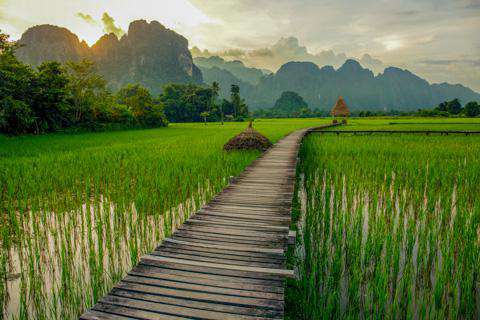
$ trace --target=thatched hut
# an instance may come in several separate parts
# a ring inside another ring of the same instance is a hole
[[[350,114],[350,112],[342,96],[340,96],[337,101],[331,112],[331,115],[335,117],[348,117]]]
[[[224,146],[224,150],[228,151],[241,150],[257,150],[264,151],[268,149],[272,144],[267,138],[257,131],[253,129],[252,122],[250,122],[248,128],[239,134],[228,141]]]

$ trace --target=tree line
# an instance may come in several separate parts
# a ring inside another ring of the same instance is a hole
[[[474,101],[468,102],[463,107],[459,99],[451,99],[453,100],[441,102],[437,107],[430,109],[422,109],[406,111],[391,110],[387,111],[379,110],[375,111],[369,110],[351,110],[351,116],[356,117],[389,116],[406,116],[429,117],[476,117],[480,116],[480,104]],[[254,118],[301,118],[324,117],[330,116],[330,109],[310,109],[308,105],[301,96],[295,92],[287,91],[283,92],[272,108],[255,110],[252,114]]]
[[[19,61],[15,55],[16,43],[9,41],[9,36],[0,32],[0,133],[15,135],[22,134],[38,134],[76,129],[90,130],[94,131],[121,128],[141,128],[167,126],[168,122],[182,122],[240,120],[248,116],[248,107],[240,95],[240,88],[232,84],[230,100],[218,101],[219,84],[214,82],[209,88],[192,84],[169,84],[164,87],[162,93],[157,97],[152,96],[149,90],[138,84],[130,84],[113,93],[108,88],[106,80],[98,74],[94,63],[87,60],[76,62],[68,62],[63,65],[57,62],[45,62],[35,69]]]

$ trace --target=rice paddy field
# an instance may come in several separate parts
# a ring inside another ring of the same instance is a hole
[[[230,177],[237,175],[258,156],[259,152],[239,152],[227,153],[222,150],[223,144],[246,127],[247,123],[227,123],[223,126],[216,124],[172,124],[169,128],[102,133],[92,133],[69,135],[63,134],[7,138],[0,135],[0,319],[75,319],[110,289],[136,263],[140,256],[150,251],[178,225],[201,205],[227,185]],[[299,128],[320,125],[328,120],[311,119],[307,120],[260,120],[255,122],[255,128],[274,141]]]
[[[288,285],[287,313],[291,319],[405,318],[410,319],[480,319],[480,136],[391,134],[353,135],[312,134],[304,140],[301,150],[301,162],[298,169],[298,190],[295,226],[299,232],[293,263],[299,278]],[[409,119],[372,119],[364,120],[352,119],[347,126],[337,127],[329,130],[480,130],[480,122],[470,119],[441,120]]]
[[[480,195],[480,136],[395,135],[327,135],[313,134],[306,138],[301,148],[295,214],[298,233],[297,245],[290,258],[299,276],[287,286],[287,316],[292,319],[353,318],[454,318],[477,319],[480,315]],[[169,128],[101,133],[65,134],[8,138],[0,137],[0,319],[74,319],[112,288],[138,260],[140,256],[152,250],[192,213],[228,184],[229,178],[238,174],[258,156],[258,152],[223,152],[223,144],[246,127],[246,123],[207,124],[172,124]],[[333,130],[480,130],[480,119],[434,119],[397,118],[393,119],[352,119],[347,126],[337,127]],[[274,142],[295,129],[327,124],[331,119],[303,119],[271,120],[259,119],[253,126]]]

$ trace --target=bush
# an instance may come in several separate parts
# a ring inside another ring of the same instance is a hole
[[[35,119],[33,113],[31,109],[24,101],[16,100],[11,97],[6,97],[0,101],[0,131],[4,133],[11,134],[23,134],[28,133],[31,129]]]

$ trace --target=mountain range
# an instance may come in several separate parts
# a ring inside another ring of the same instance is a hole
[[[199,84],[203,82],[201,72],[195,65],[188,47],[188,40],[156,21],[148,22],[144,20],[138,20],[131,23],[127,32],[120,40],[114,33],[106,34],[90,47],[67,29],[51,25],[41,25],[30,28],[23,34],[18,42],[20,46],[16,53],[17,57],[22,61],[35,67],[46,61],[54,61],[65,62],[70,60],[77,61],[83,59],[89,59],[96,63],[99,73],[103,75],[108,82],[111,88],[115,90],[129,83],[141,83],[155,93],[160,92],[163,85],[170,82],[183,83],[191,82]]]
[[[240,60],[229,61],[217,56],[193,58],[188,48],[188,40],[156,21],[137,20],[131,23],[127,33],[120,38],[112,33],[104,35],[91,47],[67,29],[50,25],[33,26],[24,33],[19,41],[20,47],[17,51],[17,57],[24,62],[36,67],[44,61],[54,60],[64,62],[71,60],[89,59],[97,63],[98,70],[106,79],[113,91],[129,83],[139,83],[150,89],[154,93],[159,93],[165,83],[183,83],[210,84],[214,81],[219,81],[222,97],[228,97],[231,84],[240,85],[242,95],[252,110],[262,108],[271,108],[284,91],[293,91],[299,94],[308,104],[311,109],[329,109],[340,95],[344,97],[351,110],[408,110],[433,107],[446,100],[458,98],[464,103],[474,100],[480,101],[480,95],[472,90],[459,84],[454,85],[446,83],[431,84],[407,70],[391,67],[385,68],[383,72],[376,75],[370,70],[365,68],[356,60],[348,59],[337,69],[331,66],[320,67],[313,62],[303,61],[294,61],[283,64],[275,73],[261,69],[248,67]]]

